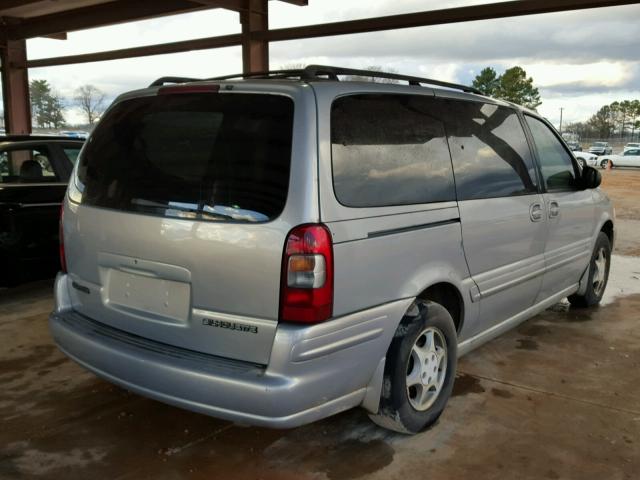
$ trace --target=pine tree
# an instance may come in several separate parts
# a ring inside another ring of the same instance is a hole
[[[472,86],[480,91],[485,95],[490,96],[495,96],[495,95],[500,83],[499,77],[494,69],[490,67],[486,67],[477,75],[473,81]]]

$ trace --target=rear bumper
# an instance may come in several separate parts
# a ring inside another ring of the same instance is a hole
[[[212,356],[151,341],[104,325],[79,313],[59,302],[57,310],[50,315],[49,324],[55,342],[64,353],[81,365],[107,380],[134,392],[177,406],[216,417],[248,424],[280,428],[293,427],[314,421],[364,403],[377,405],[384,357],[396,327],[411,301],[406,299],[309,327],[279,324],[268,367]],[[59,277],[56,286],[56,297],[62,295]]]

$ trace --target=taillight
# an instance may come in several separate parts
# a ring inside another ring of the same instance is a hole
[[[59,256],[62,273],[67,273],[66,257],[65,253],[64,240],[63,230],[64,210],[64,201],[61,207],[60,211],[59,228]]]
[[[280,320],[285,321],[307,323],[314,323],[321,322],[331,317],[333,305],[333,252],[331,234],[325,225],[309,224],[296,227],[289,234],[286,240],[283,258],[281,285]]]

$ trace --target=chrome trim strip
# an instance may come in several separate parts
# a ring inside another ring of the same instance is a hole
[[[401,233],[418,230],[437,227],[452,224],[460,223],[460,217],[447,220],[434,222],[403,227],[392,229],[370,232],[367,234],[367,238],[373,238],[396,234]]]

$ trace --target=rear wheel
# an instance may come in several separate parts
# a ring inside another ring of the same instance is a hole
[[[457,335],[451,314],[441,305],[433,302],[417,300],[405,316],[397,330],[387,354],[384,376],[383,389],[378,413],[370,416],[375,423],[386,428],[403,433],[416,433],[427,428],[435,423],[444,409],[452,391],[457,363]]]
[[[581,167],[584,168],[586,164],[584,159],[580,158],[578,158],[578,162]]]
[[[583,295],[572,295],[568,297],[569,302],[576,307],[589,307],[599,304],[603,296],[608,280],[611,258],[611,245],[608,237],[604,232],[600,232],[594,249],[589,267],[587,289]]]

